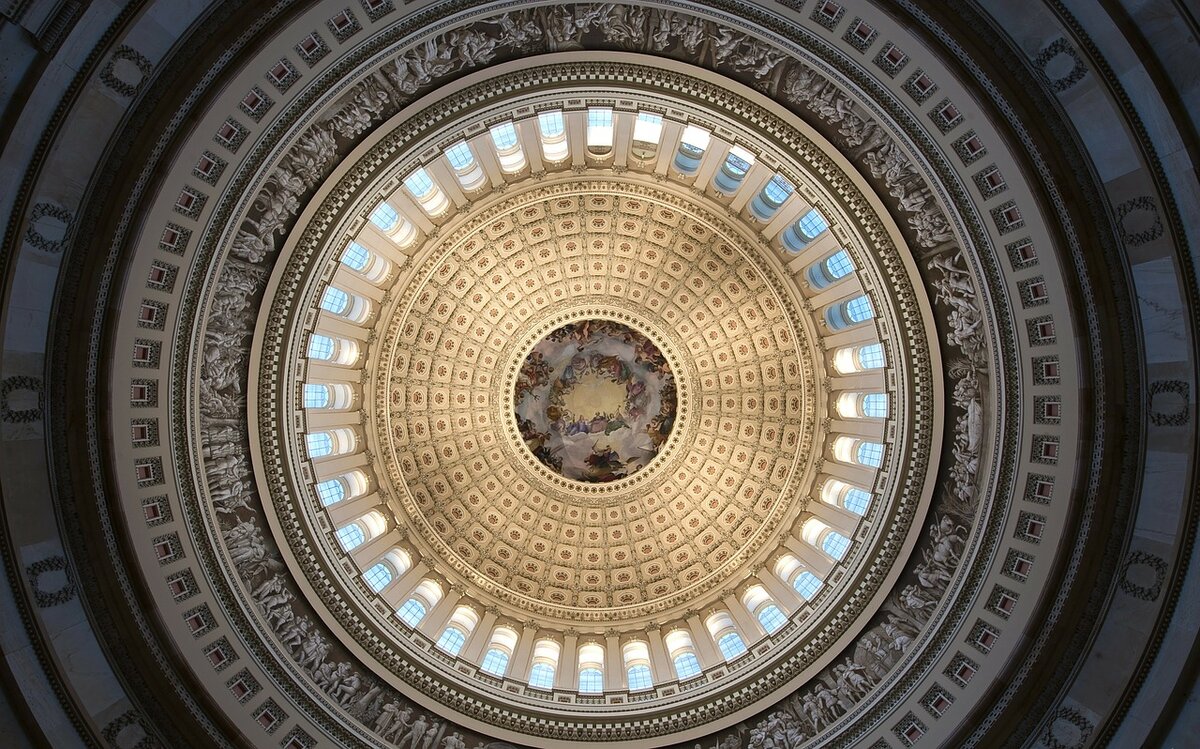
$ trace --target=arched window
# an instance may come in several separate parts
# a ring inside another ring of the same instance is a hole
[[[851,486],[843,496],[842,501],[844,507],[851,512],[862,516],[870,506],[871,494],[861,489]]]
[[[810,210],[785,230],[781,238],[785,247],[792,252],[799,252],[829,228],[823,216],[815,208]]]
[[[585,694],[599,694],[603,692],[603,673],[599,668],[589,667],[581,670],[579,676],[579,692]]]
[[[819,591],[822,584],[820,580],[811,572],[806,570],[799,573],[792,582],[793,588],[806,600],[811,600]]]
[[[518,639],[517,631],[505,626],[494,628],[486,653],[481,663],[481,670],[498,677],[503,677],[507,670],[510,658],[515,649]]]
[[[874,314],[871,303],[866,296],[859,296],[849,300],[846,304],[846,318],[853,323],[863,322],[869,319],[873,318]]]
[[[727,611],[718,611],[711,614],[705,621],[705,625],[710,635],[717,645],[724,658],[728,661],[736,658],[746,652],[747,648],[743,639],[737,630],[731,614]]]
[[[670,632],[663,638],[668,654],[674,666],[677,678],[681,680],[691,678],[699,674],[701,670],[690,633],[686,630],[678,629]]]
[[[673,663],[677,676],[681,681],[701,674],[701,667],[695,654],[689,652],[677,656],[673,659]]]
[[[483,185],[486,179],[486,175],[476,159],[469,145],[463,140],[450,146],[444,153],[461,185],[466,190],[474,190]]]
[[[555,110],[538,114],[538,126],[544,159],[551,162],[559,162],[566,158],[570,152],[565,130],[565,123],[562,112]]]
[[[839,417],[851,419],[864,418],[885,419],[888,411],[888,398],[886,394],[878,393],[844,392],[837,398],[836,407]]]
[[[303,403],[305,408],[326,408],[330,405],[331,397],[330,390],[327,385],[306,383],[303,388]]]
[[[376,592],[380,591],[392,581],[394,574],[390,565],[386,562],[381,561],[373,565],[364,572],[363,576],[368,585]]]
[[[481,670],[498,677],[503,677],[507,670],[509,659],[509,654],[497,649],[493,648],[486,652],[481,665]]]
[[[379,592],[389,585],[395,579],[411,568],[411,558],[408,553],[401,549],[395,548],[388,552],[377,562],[364,573],[364,578],[374,591]]]
[[[449,200],[436,184],[424,168],[418,168],[404,179],[404,185],[424,212],[433,218],[442,215],[449,206]]]
[[[737,191],[749,170],[754,163],[755,159],[754,155],[745,149],[735,145],[731,147],[721,167],[714,177],[714,185],[719,191],[728,195]]]
[[[877,343],[860,346],[857,351],[857,359],[860,366],[864,369],[869,369],[882,368],[885,363],[882,345]]]
[[[860,408],[863,416],[870,418],[886,418],[888,410],[888,395],[881,393],[870,393],[863,396]]]
[[[684,130],[673,162],[674,168],[684,175],[690,175],[695,173],[710,142],[711,136],[710,132],[694,125],[688,125]]]
[[[333,453],[334,445],[332,435],[326,432],[307,433],[306,438],[308,456],[312,459],[328,456]]]
[[[346,487],[343,481],[339,479],[331,479],[320,482],[316,486],[317,495],[323,506],[327,507],[343,500],[346,496]]]
[[[853,271],[854,267],[852,262],[849,256],[844,249],[840,249],[824,261],[825,268],[829,276],[833,279],[839,279],[847,275]]]
[[[871,494],[863,489],[849,484],[837,479],[830,478],[826,480],[822,486],[821,493],[822,500],[828,504],[845,507],[844,508],[849,511],[859,515],[864,515],[870,504]]]
[[[747,648],[740,635],[736,632],[730,632],[720,637],[717,643],[719,650],[727,661],[735,659],[746,652]]]
[[[475,610],[467,606],[458,606],[455,610],[436,644],[441,649],[451,655],[458,655],[466,641],[467,636],[473,631],[478,622],[478,615]]]
[[[498,150],[505,151],[514,147],[519,143],[519,139],[515,126],[510,122],[506,122],[498,125],[493,126],[490,130],[494,145]]]
[[[809,242],[828,229],[828,224],[819,211],[814,208],[798,220],[797,225],[802,233]]]
[[[596,643],[588,643],[579,647],[578,654],[578,674],[579,692],[586,694],[598,694],[604,691],[603,675],[604,663],[604,649]]]
[[[353,270],[361,272],[368,267],[371,256],[370,251],[356,241],[351,241],[341,256],[341,262],[345,265]]]
[[[786,623],[787,619],[781,610],[774,604],[767,604],[760,609],[756,614],[758,620],[765,630],[769,633],[774,633]]]
[[[342,315],[346,312],[350,305],[350,295],[346,292],[330,285],[326,290],[322,298],[321,308],[336,315]]]
[[[552,640],[543,639],[535,642],[532,653],[532,665],[529,678],[529,685],[540,689],[549,690],[553,688],[561,648],[559,644]]]
[[[777,208],[783,204],[793,193],[795,188],[789,181],[780,174],[776,174],[767,183],[764,187],[762,192],[762,196],[765,202],[770,206]]]
[[[475,164],[475,159],[469,145],[464,141],[460,141],[446,149],[445,154],[452,168],[457,172],[465,172],[470,170]]]
[[[834,366],[839,374],[851,374],[884,367],[885,359],[882,345],[878,343],[872,343],[859,346],[844,347],[837,350],[834,355]]]
[[[451,655],[456,656],[458,655],[466,640],[466,634],[455,627],[447,627],[443,632],[436,644],[438,648]]]
[[[395,227],[399,220],[399,216],[396,210],[385,202],[381,202],[373,211],[370,217],[370,221],[382,231],[389,232]]]
[[[825,317],[827,324],[834,330],[841,330],[874,318],[874,311],[868,298],[864,295],[859,295],[832,305],[826,309]]]
[[[590,107],[587,116],[586,143],[589,154],[598,157],[607,156],[612,150],[614,134],[612,109],[608,108]]]
[[[401,607],[397,612],[398,617],[411,627],[415,628],[424,618],[429,610],[436,605],[443,595],[443,590],[437,582],[429,579],[423,579],[418,585],[411,596]]]
[[[358,523],[351,523],[336,530],[336,536],[343,549],[348,552],[365,542],[366,538],[366,534],[362,528]]]
[[[506,122],[493,126],[490,131],[497,157],[502,170],[507,173],[519,172],[525,165],[525,159],[516,127],[512,122]]]
[[[876,468],[880,467],[882,463],[883,447],[880,443],[865,441],[861,441],[858,445],[855,455],[855,459],[859,464]]]
[[[794,186],[778,172],[772,177],[750,203],[751,210],[755,217],[761,221],[766,221],[772,217],[794,192]]]
[[[411,627],[415,628],[423,619],[427,612],[425,605],[418,598],[413,597],[404,602],[404,603],[397,612],[399,618]]]
[[[333,359],[336,346],[334,340],[330,337],[318,334],[314,334],[310,336],[308,352],[308,356],[315,359],[327,361]]]
[[[763,630],[769,634],[775,631],[786,622],[787,618],[779,608],[761,584],[756,584],[746,589],[741,596],[742,603],[746,608],[758,621]]]
[[[848,550],[851,542],[847,537],[835,531],[829,530],[825,535],[821,543],[821,548],[831,557],[838,560],[842,559]]]
[[[404,179],[404,184],[416,199],[420,199],[427,196],[434,191],[435,187],[434,182],[426,170],[422,168],[418,168]]]
[[[631,149],[632,156],[641,160],[648,160],[656,156],[662,133],[662,116],[655,114],[640,111],[634,125]]]
[[[310,433],[306,435],[306,441],[309,457],[314,459],[335,454],[341,455],[353,452],[357,444],[357,439],[353,431],[347,428],[340,427],[324,431]]]
[[[553,688],[555,673],[555,666],[542,662],[533,663],[530,673],[529,680],[529,685],[533,687],[545,690],[549,690]]]
[[[546,138],[556,138],[565,134],[565,126],[562,111],[553,111],[543,112],[538,115],[538,119],[540,134]]]
[[[653,682],[650,667],[644,664],[638,664],[628,668],[627,675],[628,689],[631,691],[641,691],[653,688]]]
[[[649,689],[653,686],[653,681],[650,666],[650,656],[648,644],[642,641],[632,641],[626,643],[622,648],[622,655],[626,673],[627,686],[630,691],[637,691]]]
[[[849,256],[843,248],[826,258],[816,263],[809,269],[808,276],[811,285],[818,289],[827,287],[850,274],[853,270],[853,265]]]
[[[844,463],[860,465],[871,468],[878,468],[882,465],[883,445],[879,443],[843,435],[836,438],[833,442],[832,451],[835,459]]]

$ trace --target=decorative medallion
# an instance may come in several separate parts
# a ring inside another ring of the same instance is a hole
[[[634,474],[655,458],[674,426],[677,406],[675,379],[667,359],[645,335],[613,320],[588,319],[563,325],[538,342],[524,360],[515,385],[513,405],[522,439],[540,463],[567,478],[590,483],[605,483]]]

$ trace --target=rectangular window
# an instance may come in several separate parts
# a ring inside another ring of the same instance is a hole
[[[218,647],[209,651],[207,655],[211,665],[215,667],[218,667],[224,664],[228,660],[228,656],[222,647]]]
[[[943,695],[939,695],[931,701],[929,706],[931,711],[938,717],[942,716],[951,704],[947,698]]]
[[[156,263],[152,265],[148,275],[147,283],[152,286],[165,287],[169,273],[167,268]]]
[[[169,589],[175,599],[187,598],[191,591],[187,578],[179,577],[172,580],[169,584]]]
[[[265,99],[259,92],[252,90],[245,95],[242,100],[242,104],[247,111],[251,113],[257,112],[259,107],[264,103]]]
[[[969,683],[977,671],[972,664],[966,663],[961,663],[956,670],[956,675],[963,684]]]
[[[164,539],[154,545],[155,554],[160,563],[172,560],[176,555],[169,540]]]
[[[1025,534],[1034,539],[1040,540],[1044,530],[1044,522],[1036,518],[1027,518],[1025,529]]]
[[[605,151],[613,146],[613,110],[606,108],[589,108],[588,113],[586,139],[588,148],[593,151]]]
[[[146,522],[152,522],[158,520],[162,517],[162,513],[161,504],[158,502],[152,502],[143,505],[143,511]]]
[[[1002,592],[997,600],[997,608],[1006,613],[1011,614],[1016,604],[1016,598],[1012,595],[1006,592]]]
[[[273,82],[279,85],[285,85],[288,79],[290,72],[289,66],[284,62],[280,61],[270,70],[269,75]],[[312,34],[304,41],[313,40]]]

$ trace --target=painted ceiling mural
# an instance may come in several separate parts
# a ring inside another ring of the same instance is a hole
[[[614,321],[588,319],[558,328],[536,344],[527,356],[518,375],[513,397],[518,427],[525,444],[540,462],[563,476],[580,481],[603,483],[626,477],[644,468],[658,453],[674,426],[677,406],[674,379],[668,361],[646,336]]]

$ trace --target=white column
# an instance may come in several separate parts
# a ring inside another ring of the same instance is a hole
[[[569,148],[570,162],[572,166],[586,166],[586,132],[588,111],[585,109],[567,112],[563,114]]]
[[[661,631],[658,627],[647,630],[647,635],[653,675],[655,684],[675,680],[676,677],[666,650]]]
[[[446,624],[464,597],[452,588],[425,616],[417,628],[432,640],[436,641],[440,636]]]
[[[660,175],[666,175],[673,161],[681,141],[683,131],[685,126],[681,123],[663,118],[663,127],[654,167],[654,173]]]
[[[788,614],[795,611],[804,602],[800,595],[789,585],[785,584],[775,575],[771,572],[764,570],[757,577],[780,608]]]
[[[755,642],[766,633],[756,618],[748,611],[743,603],[733,594],[727,594],[722,598],[747,647],[752,647]]]
[[[574,633],[566,633],[555,674],[555,689],[576,691],[578,689],[577,674],[578,646],[578,635]]]
[[[618,111],[613,111],[614,122],[614,166],[619,167],[627,166],[631,147],[634,126],[638,116],[636,112]]]
[[[698,614],[690,614],[686,620],[689,626],[693,643],[701,666],[705,670],[723,663],[723,659]]]
[[[625,670],[623,666],[623,659],[620,652],[619,634],[613,631],[605,633],[605,658],[604,681],[606,691],[620,691],[627,688]]]
[[[420,583],[424,579],[429,575],[430,569],[424,561],[418,561],[414,566],[400,576],[382,591],[382,596],[392,609],[398,608],[412,593]]]
[[[538,118],[535,116],[515,123],[520,137],[523,152],[530,169],[534,174],[546,170],[543,162]]]
[[[527,623],[522,625],[520,636],[509,664],[508,677],[522,681],[528,681],[532,663],[532,652],[533,646],[537,639],[538,628]]]
[[[467,642],[462,651],[462,657],[466,660],[477,665],[481,663],[484,651],[489,642],[498,616],[494,609],[485,610],[481,620],[470,635]]]
[[[760,161],[756,161],[745,176],[729,207],[732,211],[740,213],[747,203],[760,193],[765,185],[774,175],[774,170]]]

